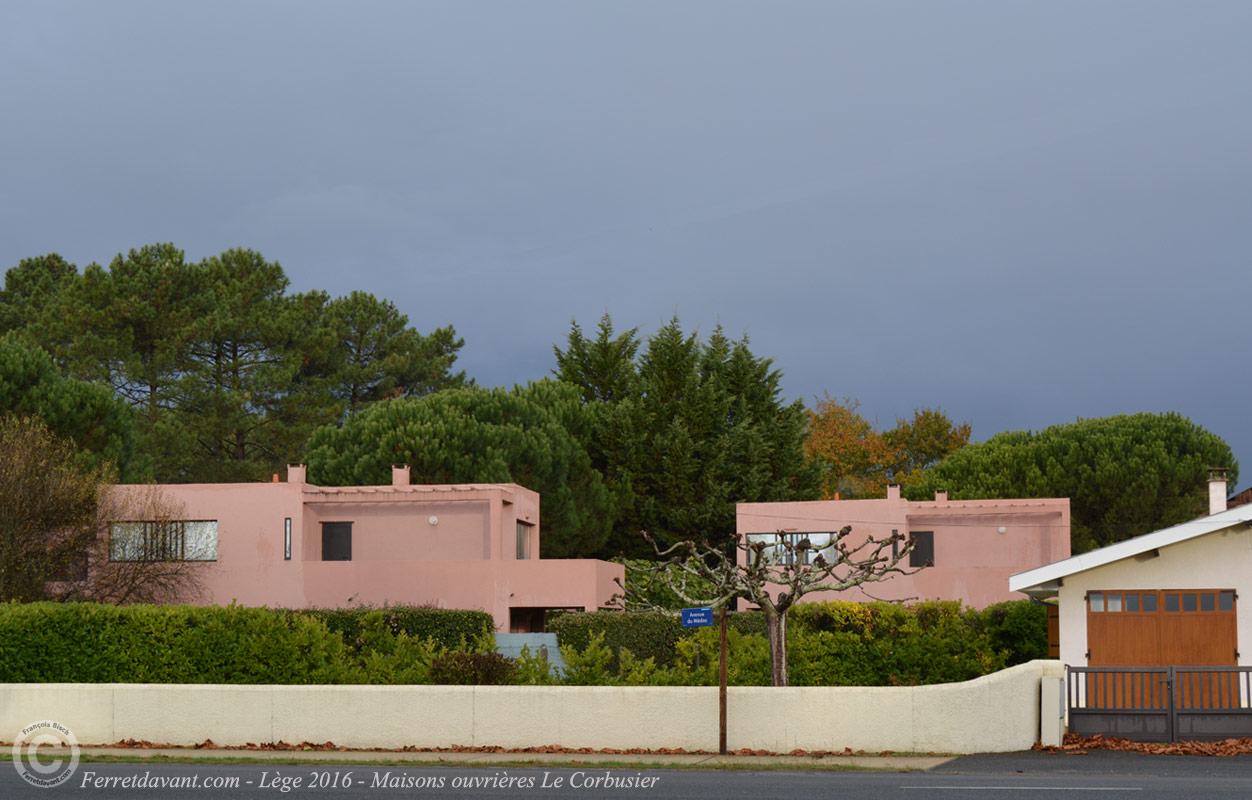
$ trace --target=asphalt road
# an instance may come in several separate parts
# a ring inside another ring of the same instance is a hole
[[[1052,753],[1033,751],[974,755],[957,758],[931,770],[929,774],[1037,774],[1063,776],[1070,775],[1097,776],[1106,775],[1193,779],[1213,778],[1245,781],[1247,796],[1252,799],[1252,755],[1229,757],[1183,756],[1158,755],[1093,749],[1084,754]]]
[[[703,800],[756,800],[804,798],[954,800],[958,798],[1130,798],[1134,800],[1186,800],[1190,798],[1252,798],[1252,758],[1221,759],[1100,752],[1095,757],[1026,753],[965,757],[926,773],[795,771],[635,770],[587,767],[535,769],[424,767],[225,765],[80,763],[71,778],[53,788],[32,787],[11,767],[0,768],[0,799],[29,800],[67,797],[115,800],[134,798],[205,798],[318,797],[333,800],[372,797],[537,798],[614,800],[624,798]]]

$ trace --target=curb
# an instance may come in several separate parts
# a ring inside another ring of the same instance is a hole
[[[533,762],[537,764],[582,765],[599,763],[640,764],[674,767],[706,768],[719,766],[741,768],[757,765],[775,768],[792,767],[797,769],[832,768],[895,771],[929,770],[953,760],[955,756],[910,756],[888,755],[758,756],[748,755],[576,753],[395,751],[359,750],[338,751],[328,750],[251,750],[225,749],[80,747],[81,756],[99,756],[140,761],[154,759],[185,761],[226,758],[264,762],[342,763],[347,764],[383,761],[441,766],[460,765],[492,765],[504,762]]]

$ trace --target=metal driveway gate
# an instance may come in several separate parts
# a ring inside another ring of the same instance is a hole
[[[1184,740],[1217,740],[1252,736],[1252,667],[1211,667],[1171,666],[1163,667],[1067,667],[1068,732],[1086,736],[1100,734],[1144,742],[1174,742]]]

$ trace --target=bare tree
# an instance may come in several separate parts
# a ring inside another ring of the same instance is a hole
[[[157,487],[111,486],[108,468],[95,465],[69,442],[54,436],[38,419],[9,416],[0,418],[0,601],[74,600],[113,603],[176,602],[194,599],[200,592],[197,564],[164,558],[112,559],[110,549],[110,523],[120,520],[142,520],[158,526],[176,524],[182,511],[166,501]]]
[[[814,541],[816,534],[792,534],[779,532],[774,540],[740,539],[736,545],[742,559],[704,542],[682,540],[663,550],[646,531],[642,535],[653,546],[659,560],[643,585],[619,583],[624,592],[617,597],[622,608],[648,605],[646,597],[656,580],[691,606],[721,608],[740,598],[758,606],[766,617],[773,686],[788,686],[786,626],[788,610],[804,595],[815,592],[837,592],[882,581],[896,574],[912,574],[918,570],[900,567],[902,561],[906,563],[913,545],[900,533],[881,539],[871,537],[855,540],[848,525],[837,533],[824,535],[829,541]]]
[[[0,601],[30,602],[49,598],[48,585],[53,581],[73,578],[80,569],[82,557],[96,536],[97,489],[103,480],[102,471],[80,464],[75,447],[53,435],[38,419],[8,415],[0,419]]]
[[[122,486],[101,486],[96,515],[96,534],[87,552],[87,568],[83,581],[61,584],[58,599],[117,604],[149,603],[164,604],[191,602],[199,598],[203,591],[201,571],[205,564],[180,557],[179,548],[170,546],[186,535],[184,507],[170,500],[158,486]],[[131,548],[124,554],[114,539],[119,525],[144,526],[162,546]]]

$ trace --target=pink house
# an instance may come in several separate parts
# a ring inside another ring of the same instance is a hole
[[[394,467],[390,486],[323,487],[306,483],[304,466],[289,466],[286,483],[262,483],[166,485],[158,488],[178,521],[165,525],[143,520],[115,520],[110,531],[110,559],[160,558],[204,562],[198,571],[203,590],[196,603],[299,608],[394,604],[430,604],[440,607],[484,610],[492,614],[499,632],[542,631],[546,609],[594,610],[605,605],[617,589],[613,579],[623,577],[622,566],[598,560],[540,560],[540,499],[538,493],[514,484],[409,485],[409,467]],[[117,487],[125,491],[149,492],[158,487]]]
[[[891,486],[885,499],[765,503],[740,503],[737,507],[737,532],[742,541],[777,541],[780,536],[807,537],[818,550],[830,535],[850,524],[853,536],[884,538],[897,531],[916,543],[910,558],[915,568],[931,563],[912,575],[898,575],[863,589],[805,595],[806,600],[958,600],[979,609],[997,602],[1024,598],[1020,593],[1009,591],[1008,576],[1070,556],[1070,516],[1068,499],[1040,499],[949,501],[943,491],[933,501],[913,502],[900,497],[899,487]]]

